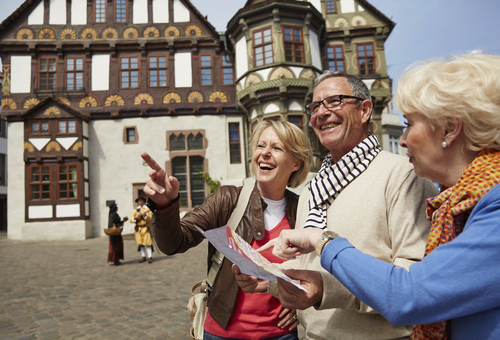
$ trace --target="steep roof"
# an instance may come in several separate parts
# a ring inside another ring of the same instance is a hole
[[[12,23],[30,6],[35,2],[40,1],[44,1],[42,0],[27,0],[22,4],[11,14],[0,24],[0,33],[7,27]]]
[[[0,24],[0,33],[12,23],[29,7],[33,4],[44,0],[27,0],[21,5],[10,15]],[[188,0],[183,0],[189,8],[200,20],[206,24],[208,28],[212,31],[213,34],[218,35],[218,33],[213,25],[208,21],[206,17],[202,15],[196,7]],[[7,1],[9,0],[2,0]]]
[[[214,26],[208,21],[207,17],[202,15],[194,5],[188,0],[184,0],[186,3],[197,17],[205,23],[213,33],[218,35],[218,33]]]
[[[395,23],[381,12],[367,1],[365,0],[356,0],[366,8],[373,12],[377,15],[391,27],[391,30],[395,25]]]
[[[372,5],[366,0],[355,0],[358,2],[378,16],[384,21],[392,28],[395,26],[395,23],[391,20],[385,16],[385,15]],[[247,0],[247,1],[244,7],[250,6],[263,2],[270,4],[274,2],[286,2],[286,0]],[[321,8],[317,10],[321,13]]]

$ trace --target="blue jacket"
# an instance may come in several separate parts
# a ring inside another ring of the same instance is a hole
[[[489,339],[500,339],[500,184],[481,199],[472,212],[461,234],[449,243],[439,246],[420,262],[411,265],[408,271],[365,254],[357,250],[344,238],[335,239],[327,244],[321,257],[321,265],[333,275],[348,289],[362,301],[376,310],[394,324],[422,324],[451,319],[451,336],[452,340]]]

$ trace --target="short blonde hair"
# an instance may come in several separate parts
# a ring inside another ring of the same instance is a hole
[[[287,184],[290,187],[295,188],[306,180],[312,161],[312,150],[310,142],[301,129],[289,122],[283,121],[265,120],[258,124],[253,131],[251,142],[252,155],[257,148],[260,137],[263,131],[269,127],[273,128],[282,142],[283,142],[288,152],[290,152],[294,158],[300,159],[301,163],[300,168],[292,173]],[[252,162],[251,171],[254,176],[254,161],[252,156]]]
[[[500,150],[500,56],[488,55],[471,53],[463,56],[454,56],[449,60],[440,59],[436,60],[430,60],[414,64],[408,68],[400,79],[396,92],[396,107],[406,115],[418,114],[424,116],[433,128],[437,126],[446,127],[447,118],[459,118],[462,122],[466,143],[465,147],[471,151],[478,151],[488,148]]]

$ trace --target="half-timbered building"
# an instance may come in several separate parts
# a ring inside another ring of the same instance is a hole
[[[398,117],[390,112],[391,86],[385,62],[384,43],[395,24],[364,0],[249,0],[231,19],[224,34],[219,33],[189,0],[27,0],[0,25],[0,55],[3,65],[1,114],[8,133],[8,238],[25,240],[52,239],[82,239],[104,235],[101,229],[106,228],[109,202],[117,202],[122,216],[128,215],[148,176],[149,168],[140,157],[140,152],[147,151],[171,174],[179,178],[181,207],[186,212],[202,202],[210,190],[201,175],[206,174],[224,184],[241,185],[249,173],[250,154],[246,148],[254,125],[264,119],[288,120],[302,128],[314,145],[315,163],[311,171],[316,171],[325,153],[312,131],[303,107],[311,100],[313,80],[325,69],[340,70],[360,76],[371,89],[376,107],[370,129],[379,136],[385,149],[391,149],[391,139],[398,138],[402,131]],[[126,224],[125,232],[132,232],[132,224]]]

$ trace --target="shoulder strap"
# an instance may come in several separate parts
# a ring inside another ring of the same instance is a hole
[[[244,185],[242,189],[238,198],[237,204],[230,217],[227,224],[234,232],[242,218],[248,204],[250,197],[255,185],[255,180],[252,178],[248,183]]]
[[[234,232],[239,224],[248,205],[251,194],[255,186],[255,179],[251,178],[243,187],[238,198],[237,204],[232,213],[226,225],[231,228]],[[209,289],[211,290],[218,272],[222,266],[223,261],[224,257],[217,249],[215,253],[212,257],[211,261],[212,260],[210,269],[207,278],[207,284],[209,285]]]

